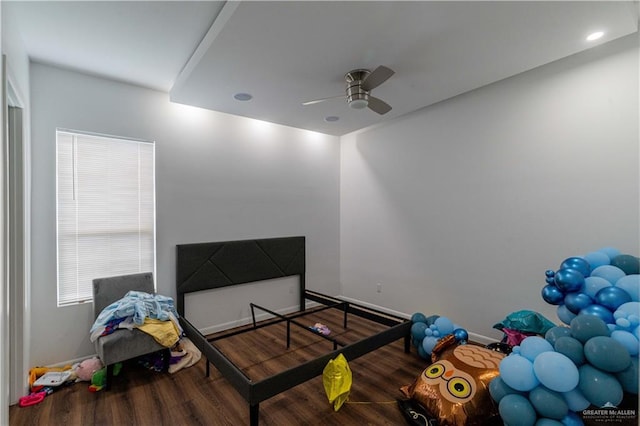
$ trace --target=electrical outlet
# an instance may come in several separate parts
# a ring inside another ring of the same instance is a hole
[[[379,283],[377,285],[377,293],[381,293],[382,291],[382,285],[383,284]]]

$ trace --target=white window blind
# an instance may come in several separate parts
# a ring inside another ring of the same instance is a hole
[[[57,249],[58,265],[57,288],[58,307],[92,300],[92,279],[141,272],[155,272],[155,199],[154,176],[154,143],[57,130]]]

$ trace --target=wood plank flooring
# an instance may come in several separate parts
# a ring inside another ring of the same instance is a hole
[[[65,387],[46,397],[42,403],[31,407],[10,407],[10,425],[249,425],[249,406],[215,368],[211,368],[210,378],[205,377],[205,359],[197,364],[174,374],[151,372],[133,363],[126,363],[120,375],[114,379],[111,390],[92,393],[88,391],[88,383],[84,382]],[[405,354],[400,340],[349,362],[354,378],[349,402],[336,413],[328,402],[323,388],[322,377],[318,377],[260,403],[260,425],[402,425],[407,424],[394,401],[401,396],[399,387],[412,382],[427,364],[414,353]],[[332,343],[292,325],[291,349],[286,349],[286,330],[283,323],[216,342],[219,347],[253,379],[262,378],[332,350]],[[362,319],[351,319],[347,330],[342,329],[342,318],[339,312],[332,316],[331,312],[300,318],[300,322],[311,326],[318,321],[329,326],[333,335],[347,344],[385,327]]]

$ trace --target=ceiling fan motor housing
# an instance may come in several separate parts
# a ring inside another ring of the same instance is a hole
[[[363,109],[368,106],[369,98],[369,92],[362,89],[362,84],[365,79],[370,73],[370,71],[361,69],[351,71],[344,76],[347,83],[346,89],[347,101],[350,107],[356,109]]]

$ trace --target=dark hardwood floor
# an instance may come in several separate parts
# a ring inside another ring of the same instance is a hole
[[[152,372],[134,363],[126,363],[119,376],[114,379],[111,390],[89,393],[87,382],[76,383],[59,389],[39,404],[29,407],[11,406],[10,411],[10,425],[249,425],[248,405],[213,366],[210,377],[205,377],[205,360],[201,359],[198,364],[173,374]],[[406,354],[403,349],[403,340],[399,341],[349,362],[353,375],[353,384],[349,402],[336,413],[328,402],[322,383],[322,377],[318,377],[265,401],[260,404],[260,425],[402,425],[407,424],[394,400],[403,397],[398,388],[412,382],[427,364],[414,353]],[[217,344],[251,377],[257,379],[332,350],[331,343],[303,330],[293,330],[291,348],[286,350],[284,324],[268,327],[221,341]],[[320,314],[301,320],[312,325],[316,322],[324,322],[332,331],[332,335],[347,343],[369,334],[382,326],[366,321],[352,319],[347,330],[342,330],[340,318]]]

